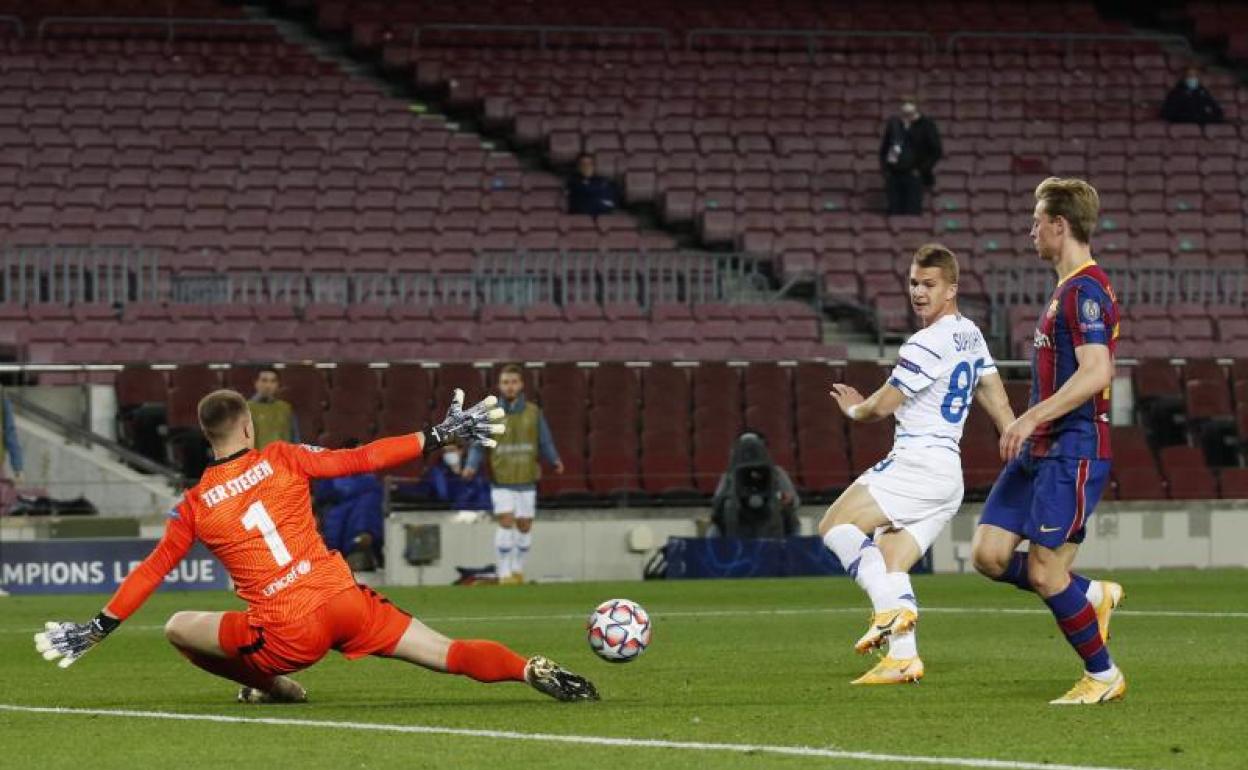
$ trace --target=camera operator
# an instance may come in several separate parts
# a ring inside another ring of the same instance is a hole
[[[728,470],[721,478],[712,502],[712,520],[716,534],[722,537],[757,538],[778,538],[797,534],[799,527],[796,512],[800,502],[795,488],[786,471],[773,464],[764,439],[759,433],[747,432],[739,436],[732,448]]]

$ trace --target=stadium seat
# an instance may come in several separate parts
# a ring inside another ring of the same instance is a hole
[[[550,427],[553,439],[565,465],[565,473],[561,475],[544,473],[538,488],[543,495],[574,496],[590,494],[585,476],[587,470],[586,453],[588,426],[588,412],[583,406],[589,402],[589,390],[586,370],[571,364],[551,364],[544,368],[541,375],[541,391],[543,411]]]
[[[329,411],[341,414],[370,415],[376,412],[381,388],[378,370],[371,369],[365,364],[339,364],[330,374],[332,383],[328,392]]]
[[[1155,467],[1137,467],[1114,468],[1112,474],[1115,484],[1117,500],[1159,500],[1167,497],[1164,479]]]
[[[383,371],[384,384],[381,393],[381,404],[383,412],[397,412],[409,410],[422,420],[426,419],[432,398],[432,383],[428,369],[416,364],[394,364]]]
[[[164,403],[169,395],[165,372],[142,366],[127,366],[117,374],[114,384],[118,407],[122,411],[145,404]]]
[[[1248,468],[1225,468],[1220,471],[1219,478],[1220,495],[1223,499],[1248,500]]]
[[[1167,480],[1171,499],[1216,499],[1218,495],[1216,478],[1205,464],[1203,453],[1198,448],[1187,446],[1168,446],[1160,450],[1161,469]]]
[[[1183,409],[1183,392],[1177,370],[1167,360],[1147,359],[1137,364],[1132,370],[1137,408],[1140,417],[1155,445],[1165,446],[1181,443],[1186,439],[1186,419]]]
[[[872,423],[850,422],[848,428],[851,467],[854,474],[859,475],[888,456],[892,448],[895,428],[895,422],[891,417],[885,420]]]

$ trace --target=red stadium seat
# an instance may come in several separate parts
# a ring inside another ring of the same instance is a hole
[[[1168,482],[1171,499],[1216,499],[1218,495],[1216,479],[1205,463],[1204,455],[1199,449],[1188,446],[1172,446],[1163,448],[1160,452],[1160,462],[1162,471]]]

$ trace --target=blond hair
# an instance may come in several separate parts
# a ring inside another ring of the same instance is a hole
[[[951,284],[957,284],[959,277],[959,267],[956,255],[948,248],[938,243],[929,243],[921,246],[914,252],[913,264],[920,268],[940,268],[943,280]]]
[[[228,389],[221,389],[208,394],[199,401],[197,410],[200,427],[209,443],[215,445],[227,439],[238,423],[248,412],[247,402],[238,392]]]
[[[1079,243],[1088,244],[1096,225],[1099,214],[1099,194],[1089,183],[1081,179],[1050,177],[1039,184],[1035,191],[1035,199],[1043,204],[1043,210],[1051,218],[1061,217],[1068,222],[1073,236]]]

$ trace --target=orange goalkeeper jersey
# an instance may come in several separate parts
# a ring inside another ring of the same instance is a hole
[[[111,614],[123,620],[139,607],[199,539],[219,559],[235,583],[236,594],[248,604],[249,621],[256,625],[279,625],[306,617],[339,592],[355,585],[352,574],[341,554],[328,550],[317,528],[311,505],[308,479],[351,475],[380,470],[419,457],[424,439],[419,434],[378,440],[356,449],[331,451],[277,441],[260,450],[246,450],[211,463],[196,486],[189,490],[170,512],[164,536],[155,549],[121,585],[105,609]]]

